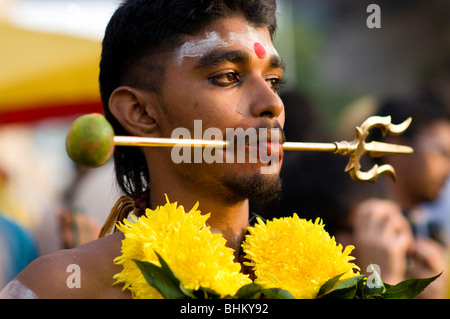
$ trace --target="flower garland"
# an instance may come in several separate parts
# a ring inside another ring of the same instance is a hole
[[[295,298],[308,299],[315,298],[321,286],[330,279],[343,273],[341,280],[359,275],[354,269],[360,270],[355,264],[348,262],[354,259],[350,254],[354,247],[349,245],[342,252],[342,246],[337,244],[324,229],[324,225],[318,217],[314,223],[299,218],[296,213],[291,217],[276,219],[264,223],[260,218],[254,228],[249,226],[249,232],[242,246],[247,257],[251,261],[244,263],[253,267],[256,277],[255,282],[265,288],[281,288],[290,292]]]
[[[114,276],[115,284],[123,284],[123,290],[130,289],[133,298],[259,298],[263,296],[267,298],[320,298],[324,297],[339,298],[385,298],[414,297],[438,276],[427,279],[414,279],[393,286],[382,283],[374,286],[367,284],[367,278],[359,274],[359,267],[350,262],[355,258],[350,256],[353,246],[342,247],[326,232],[320,218],[313,222],[301,219],[296,215],[265,222],[258,217],[256,226],[248,228],[249,232],[242,246],[246,260],[243,264],[252,268],[256,277],[253,283],[249,276],[241,273],[241,264],[234,261],[233,250],[225,246],[226,241],[221,234],[212,234],[206,222],[210,214],[202,215],[198,209],[198,202],[187,214],[182,206],[170,202],[166,195],[167,203],[153,210],[147,209],[145,214],[139,218],[132,216],[133,221],[126,220],[116,226],[126,236],[122,242],[122,255],[114,259],[114,263],[122,265],[124,270]]]
[[[146,214],[138,219],[132,216],[134,222],[126,220],[118,225],[118,229],[124,233],[125,237],[122,243],[122,256],[117,257],[114,262],[123,266],[123,271],[113,277],[120,283],[124,284],[123,290],[128,289],[132,292],[132,298],[164,298],[158,290],[149,285],[134,260],[140,260],[160,265],[156,252],[165,260],[181,282],[184,289],[194,291],[202,287],[216,292],[222,296],[234,295],[239,288],[252,281],[247,276],[240,273],[241,265],[233,261],[233,250],[225,246],[226,240],[219,234],[212,234],[205,224],[210,214],[202,215],[197,209],[198,203],[186,214],[182,205],[177,207],[177,203],[170,203],[166,195],[167,203],[153,210],[147,209]]]

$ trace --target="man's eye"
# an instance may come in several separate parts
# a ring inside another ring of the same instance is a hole
[[[266,81],[271,89],[275,92],[278,92],[283,84],[284,84],[284,80],[281,78],[276,77],[274,78],[270,78],[266,79]]]
[[[225,87],[233,85],[239,82],[240,81],[239,76],[237,73],[233,72],[229,72],[227,73],[214,76],[209,79],[213,84]]]

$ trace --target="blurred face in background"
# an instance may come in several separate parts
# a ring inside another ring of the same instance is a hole
[[[409,165],[408,174],[404,174],[404,187],[407,188],[411,196],[418,202],[425,202],[437,200],[443,188],[446,181],[450,175],[450,121],[440,120],[434,122],[422,131],[415,139],[413,147],[415,151],[410,161],[405,161],[405,165]]]

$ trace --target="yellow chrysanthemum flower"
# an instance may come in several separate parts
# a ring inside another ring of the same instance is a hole
[[[251,282],[248,276],[240,273],[241,265],[234,262],[233,250],[225,246],[226,241],[221,234],[212,234],[209,228],[204,225],[210,214],[202,215],[198,209],[198,202],[187,214],[182,206],[177,206],[177,202],[171,204],[166,196],[167,203],[163,206],[159,206],[154,210],[147,209],[145,215],[139,218],[133,217],[133,222],[126,220],[118,225],[118,229],[124,233],[125,238],[122,242],[122,255],[116,258],[114,262],[123,266],[123,270],[114,276],[116,283],[124,283],[123,290],[128,289],[132,292],[133,298],[163,298],[159,292],[148,284],[133,259],[150,262],[160,266],[155,250],[165,261],[186,290],[196,290],[201,287],[208,288],[218,293],[222,296],[234,295],[240,287]]]
[[[249,232],[242,246],[249,261],[244,263],[253,267],[256,277],[255,283],[259,284],[264,288],[281,288],[290,292],[295,298],[304,299],[315,298],[321,286],[328,280],[337,275],[344,273],[342,279],[348,278],[360,274],[353,269],[360,270],[355,264],[348,262],[354,259],[350,254],[354,247],[348,245],[342,253],[342,245],[337,245],[334,238],[325,231],[324,226],[319,218],[313,223],[300,218],[295,214],[291,217],[276,219],[265,222],[258,218],[258,223],[253,227],[249,227]]]

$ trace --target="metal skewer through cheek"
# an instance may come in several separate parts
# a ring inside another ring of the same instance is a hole
[[[367,153],[371,157],[380,157],[392,154],[408,154],[413,153],[413,149],[408,146],[384,143],[375,141],[368,143],[365,141],[371,129],[375,127],[381,130],[383,134],[399,135],[405,131],[409,126],[411,122],[411,118],[398,125],[392,124],[390,116],[382,117],[373,116],[369,118],[360,126],[356,128],[356,137],[352,142],[345,141],[329,143],[289,142],[285,142],[282,146],[284,151],[320,151],[337,153],[343,155],[349,155],[350,159],[345,170],[356,181],[366,181],[375,182],[378,176],[382,174],[386,174],[390,176],[395,180],[396,176],[394,168],[390,165],[374,165],[368,172],[361,171],[360,158]],[[228,141],[218,140],[182,139],[160,138],[147,138],[131,136],[114,136],[114,145],[119,146],[163,147],[183,146],[200,147],[227,147]]]
[[[140,137],[134,136],[114,136],[114,142],[115,146],[130,146],[153,147],[169,147],[180,146],[203,147],[210,146],[221,147],[219,146],[225,147],[229,144],[227,141],[212,140],[192,139],[183,139],[161,138]]]

